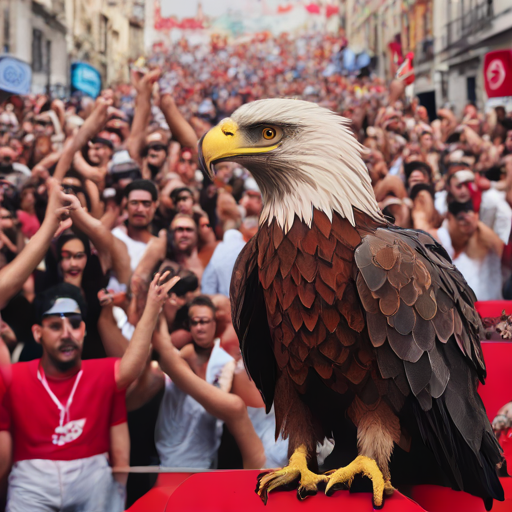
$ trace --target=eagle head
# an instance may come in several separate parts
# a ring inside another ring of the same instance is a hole
[[[259,186],[263,196],[264,206],[260,220],[270,222],[275,218],[286,233],[291,228],[296,216],[311,227],[313,208],[321,210],[331,219],[333,210],[355,224],[353,208],[357,208],[379,222],[385,222],[375,198],[368,172],[361,156],[363,148],[355,138],[349,128],[350,121],[314,103],[291,99],[264,99],[245,104],[205,134],[199,143],[200,161],[204,171],[212,177],[215,164],[224,161],[238,162],[250,171]]]

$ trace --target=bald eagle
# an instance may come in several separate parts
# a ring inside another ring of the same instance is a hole
[[[356,475],[364,475],[372,480],[374,505],[382,507],[384,495],[394,492],[390,477],[409,483],[441,483],[483,498],[487,508],[504,495],[495,469],[503,458],[477,391],[478,381],[484,382],[486,372],[480,342],[483,327],[473,306],[475,296],[442,247],[426,233],[399,228],[388,223],[379,209],[361,154],[362,148],[349,130],[349,121],[311,102],[283,99],[268,99],[246,104],[207,133],[199,143],[202,167],[212,176],[216,162],[235,161],[249,169],[261,189],[264,204],[258,232],[243,249],[234,268],[231,285],[232,314],[246,368],[261,393],[268,411],[274,402],[277,432],[289,438],[290,458],[288,466],[259,476],[257,491],[265,503],[271,489],[297,481],[299,500],[316,493],[318,484],[325,483],[326,494],[351,485]],[[316,446],[326,438],[335,438],[335,449],[331,460],[340,462],[343,467],[317,475]]]

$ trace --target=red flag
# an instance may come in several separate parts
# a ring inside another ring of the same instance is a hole
[[[329,5],[327,5],[326,10],[326,17],[328,18],[339,13],[339,6]]]
[[[413,64],[414,54],[413,52],[409,52],[406,56],[405,60],[400,66],[397,71],[396,76],[397,79],[404,81],[407,86],[413,83],[415,79],[414,68]]]
[[[312,3],[305,6],[305,7],[308,12],[312,14],[320,14],[320,7],[318,4]]]

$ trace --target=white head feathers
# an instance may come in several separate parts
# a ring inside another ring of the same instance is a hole
[[[264,202],[261,223],[275,219],[286,233],[293,225],[295,214],[311,227],[313,207],[322,211],[331,219],[334,210],[355,225],[353,208],[360,210],[379,222],[385,221],[376,201],[367,169],[361,157],[362,147],[349,130],[349,120],[313,103],[290,99],[267,99],[246,104],[233,113],[231,118],[240,128],[257,124],[270,124],[284,127],[284,134],[280,147],[247,164],[262,191]]]

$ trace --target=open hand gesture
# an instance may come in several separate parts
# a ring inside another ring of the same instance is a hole
[[[168,297],[168,293],[181,278],[177,275],[166,282],[165,281],[171,272],[167,271],[163,274],[157,273],[150,285],[147,298],[146,308],[154,308],[160,311]]]

